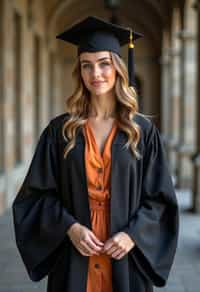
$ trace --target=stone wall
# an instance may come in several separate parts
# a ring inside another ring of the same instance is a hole
[[[84,1],[77,0],[73,1],[41,0],[0,0],[0,213],[10,206],[20,186],[25,175],[37,143],[40,134],[51,118],[65,111],[65,100],[73,91],[73,85],[71,73],[76,56],[76,52],[72,46],[55,41],[55,34],[62,31],[65,27],[78,19],[90,14],[94,14],[98,16],[108,18],[108,13],[100,0],[94,1],[90,0]],[[141,86],[142,109],[145,114],[154,115],[158,126],[162,129],[164,136],[170,138],[170,153],[171,169],[176,172],[178,159],[176,146],[172,140],[176,137],[176,145],[179,141],[181,109],[180,104],[182,99],[181,92],[181,66],[180,55],[176,55],[177,34],[183,29],[180,24],[173,20],[173,12],[175,8],[169,11],[169,20],[165,13],[161,23],[157,22],[163,15],[158,15],[162,5],[154,12],[149,0],[145,2],[149,9],[143,9],[142,1],[135,1],[134,6],[134,13],[130,12],[129,6],[133,4],[131,0],[125,0],[120,11],[120,20],[131,26],[136,30],[144,33],[144,38],[135,43],[136,74]],[[196,81],[194,80],[196,72],[196,50],[197,42],[195,32],[196,23],[191,4],[192,0],[188,0],[185,11],[185,29],[189,31],[188,37],[186,41],[185,68],[185,119],[184,130],[186,149],[183,155],[182,174],[184,184],[190,187],[192,178],[192,167],[189,158],[190,149],[195,146],[195,109]],[[125,60],[127,59],[127,48],[123,48],[122,53]],[[179,4],[184,1],[176,1],[176,10]],[[166,1],[161,1],[163,6],[167,5]],[[184,13],[180,9],[178,13]]]
[[[51,59],[52,49],[49,48],[45,33],[46,29],[42,6],[40,5],[41,1],[37,1],[37,5],[33,6],[31,12],[28,6],[28,1],[24,0],[12,1],[0,1],[1,6],[0,13],[0,45],[0,63],[1,67],[0,72],[1,79],[0,88],[0,103],[1,107],[0,130],[1,141],[0,152],[0,213],[8,207],[12,202],[25,174],[40,134],[42,130],[47,124],[50,118],[62,111],[63,107],[63,101],[60,97],[62,96],[60,82],[60,66],[59,61],[55,60],[54,68],[57,77],[54,81],[54,89],[50,83],[50,72],[49,67]],[[53,111],[51,107],[52,100],[54,102]],[[51,100],[49,92],[55,90],[51,95]]]

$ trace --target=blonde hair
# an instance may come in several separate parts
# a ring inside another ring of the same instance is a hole
[[[126,149],[130,147],[133,156],[139,159],[140,155],[137,150],[137,146],[139,142],[140,138],[140,129],[136,122],[135,123],[133,119],[135,115],[138,111],[138,104],[136,98],[137,95],[135,89],[128,86],[128,74],[126,66],[122,59],[115,53],[111,52],[111,58],[116,71],[115,93],[116,97],[116,115],[118,127],[122,130],[127,134],[128,140],[125,145]],[[90,101],[90,94],[83,82],[81,75],[80,64],[79,59],[76,63],[72,74],[76,84],[74,92],[71,96],[67,98],[66,103],[67,112],[69,113],[69,119],[64,123],[62,131],[63,138],[68,142],[64,150],[64,158],[66,158],[70,150],[74,148],[77,131],[84,125],[87,120],[89,111]]]

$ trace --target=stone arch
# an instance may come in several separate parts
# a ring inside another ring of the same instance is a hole
[[[48,36],[50,40],[53,40],[56,33],[59,32],[65,28],[65,26],[71,25],[79,19],[82,18],[86,17],[87,15],[94,14],[94,10],[94,8],[97,13],[95,13],[98,16],[102,17],[106,17],[106,13],[105,9],[104,9],[101,1],[99,0],[96,1],[88,0],[83,3],[82,1],[78,0],[75,1],[71,0],[67,0],[65,1],[61,1],[63,2],[57,4],[55,9],[51,14],[48,21]],[[67,13],[67,17],[65,16],[67,11],[71,11],[71,14]]]
[[[108,18],[110,14],[104,7],[101,0],[94,1],[90,0],[85,1],[84,3],[79,0],[74,1],[70,0],[65,1],[61,1],[55,5],[47,20],[48,34],[49,40],[53,42],[56,33],[61,31],[67,26],[72,24],[78,20],[76,19],[83,18],[88,15],[94,15],[106,18]],[[151,38],[154,39],[155,43],[159,42],[159,37],[160,33],[157,31],[160,29],[161,19],[156,12],[152,8],[151,15],[153,17],[149,17],[148,22],[146,17],[142,18],[137,15],[144,14],[144,7],[139,3],[135,3],[134,8],[139,12],[136,14],[130,13],[130,9],[126,8],[131,6],[132,4],[130,0],[127,0],[123,1],[123,5],[120,9],[120,20],[123,20],[126,25],[127,23],[127,19],[131,19],[135,22],[144,27],[148,34],[151,34]],[[71,10],[71,13],[66,13]]]
[[[133,5],[130,0],[124,1],[120,11],[120,20],[127,26],[133,26],[134,29],[144,33],[145,37],[144,39],[139,41],[136,45],[136,60],[137,64],[136,69],[137,69],[136,74],[138,74],[144,78],[143,89],[143,106],[145,113],[151,114],[155,114],[159,117],[157,122],[160,127],[160,112],[161,108],[160,99],[160,63],[159,63],[161,51],[161,32],[162,32],[160,20],[153,8],[150,11],[151,17],[147,18],[144,14],[144,7],[139,2],[134,5],[134,8],[139,12],[136,14],[130,13],[130,9],[126,8]],[[109,14],[102,4],[102,1],[98,0],[97,1],[87,0],[84,4],[78,0],[73,1],[69,0],[61,1],[57,4],[49,15],[48,27],[49,45],[52,49],[62,55],[63,60],[66,60],[65,65],[65,72],[70,72],[75,55],[76,50],[70,45],[59,42],[55,42],[55,35],[65,29],[65,27],[75,22],[78,18],[82,18],[88,15],[94,14],[100,17],[108,18]],[[122,52],[126,61],[127,52],[127,48],[123,48]],[[138,17],[143,13],[144,17]],[[67,11],[71,11],[71,13],[66,13]],[[70,74],[68,74],[70,80]],[[148,7],[147,4],[144,5]]]

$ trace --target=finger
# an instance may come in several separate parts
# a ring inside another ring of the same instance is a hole
[[[95,250],[90,247],[87,242],[83,241],[80,242],[82,248],[83,246],[90,255],[94,254],[98,254]]]
[[[86,243],[91,249],[97,251],[95,252],[99,252],[103,249],[102,248],[96,245],[92,240],[88,239],[89,240],[85,241]]]
[[[88,238],[88,239],[84,241],[91,249],[98,253],[99,252],[101,251],[102,247],[98,246],[93,242],[91,238]]]
[[[97,238],[94,233],[91,232],[89,235],[90,238],[93,243],[93,245],[94,243],[96,247],[97,245],[101,250],[103,248],[104,244],[104,243]]]
[[[81,254],[85,256],[89,256],[90,255],[86,249],[82,246],[81,247],[80,241],[72,240],[72,242],[74,246]]]
[[[97,238],[93,232],[91,232],[90,236],[91,234],[91,237],[95,243],[95,244],[100,246],[101,247],[105,246],[104,245],[104,243]]]
[[[122,251],[124,252],[122,252],[118,255],[114,258],[118,260],[123,258],[126,254],[126,252]]]
[[[90,254],[86,252],[81,249],[79,249],[79,252],[84,256],[90,256]]]
[[[114,243],[112,239],[110,239],[105,243],[103,251],[106,252],[114,245]]]
[[[80,245],[80,249],[85,256],[92,256],[93,255],[87,248],[87,247]]]
[[[115,253],[116,249],[117,251],[119,247],[115,246],[112,246],[111,248],[106,251],[107,256],[108,255],[112,255],[114,251]]]
[[[87,251],[83,246],[78,245],[77,247],[76,245],[77,250],[83,255],[86,256],[90,256],[90,255]]]
[[[114,258],[115,258],[120,254],[123,252],[125,252],[120,248],[119,248],[110,255]]]

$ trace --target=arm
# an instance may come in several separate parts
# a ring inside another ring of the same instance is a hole
[[[156,286],[164,286],[168,277],[170,269],[172,265],[177,245],[179,220],[177,201],[169,172],[167,166],[163,147],[159,133],[155,126],[152,126],[148,139],[145,153],[143,158],[144,172],[143,178],[142,199],[140,207],[137,212],[123,231],[127,233],[131,237],[135,244],[135,246],[129,253],[142,273]]]
[[[60,249],[66,237],[67,231],[72,224],[76,222],[75,218],[63,207],[59,198],[57,188],[57,184],[55,170],[57,168],[56,145],[52,138],[51,127],[49,124],[44,130],[40,138],[34,155],[27,174],[23,183],[13,203],[12,209],[13,209],[14,228],[15,232],[17,246],[29,275],[32,280],[37,281],[46,276],[56,260]]]

